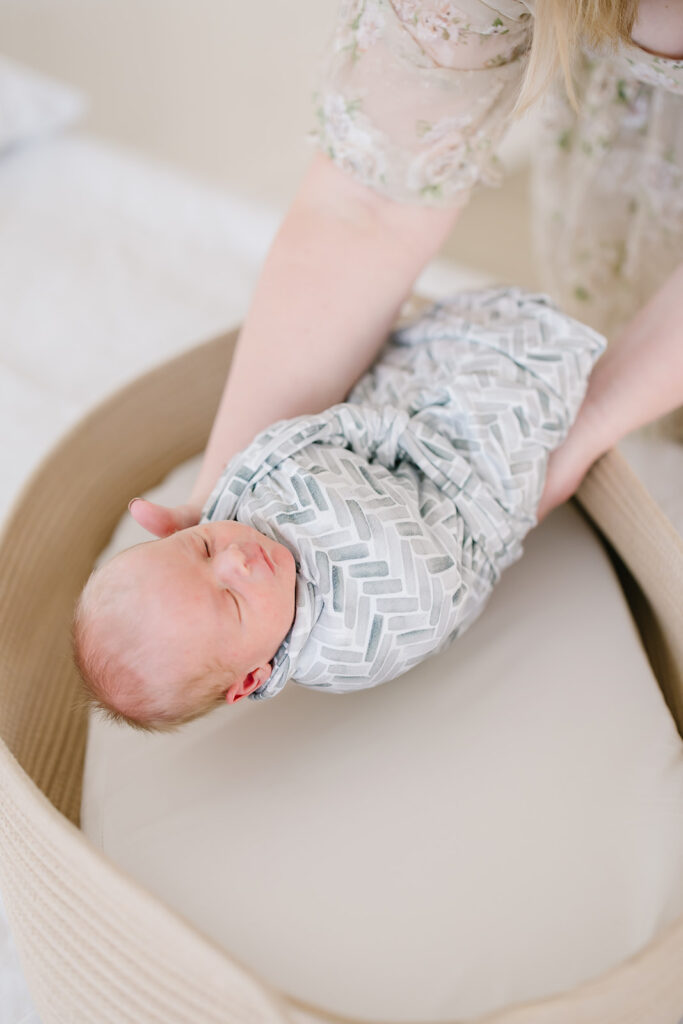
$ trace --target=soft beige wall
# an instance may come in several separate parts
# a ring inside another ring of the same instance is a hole
[[[0,0],[0,51],[82,88],[91,98],[92,108],[85,126],[94,132],[170,162],[200,178],[248,198],[285,210],[312,151],[304,136],[313,124],[311,94],[319,62],[332,28],[339,0]],[[516,284],[536,286],[531,254],[526,172],[517,170],[500,190],[484,190],[473,199],[444,250],[446,256]]]
[[[0,7],[0,49],[6,54],[82,87],[92,98],[89,128],[166,159],[202,177],[254,198],[279,203],[292,191],[310,153],[304,136],[313,123],[310,96],[316,62],[332,26],[337,0],[103,0],[2,0]]]

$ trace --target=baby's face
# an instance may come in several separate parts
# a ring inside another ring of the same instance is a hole
[[[234,521],[221,521],[185,529],[159,541],[145,543],[125,553],[122,568],[139,596],[143,630],[154,642],[150,674],[167,679],[171,661],[175,678],[190,678],[207,662],[228,666],[242,679],[257,671],[259,686],[270,674],[270,661],[289,630],[294,619],[296,570],[294,558],[287,548],[250,527]]]

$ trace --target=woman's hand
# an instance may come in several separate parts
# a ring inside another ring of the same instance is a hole
[[[569,499],[575,492],[591,466],[610,446],[605,441],[606,434],[596,407],[589,399],[584,401],[579,413],[564,442],[549,455],[544,488],[537,512],[538,523],[553,509]]]
[[[575,451],[569,439],[553,452],[549,458],[544,488],[537,512],[537,521],[540,523],[550,511],[566,501],[576,492],[583,478],[594,460],[579,451]]]
[[[681,263],[649,301],[621,331],[596,364],[589,380],[585,400],[565,441],[549,458],[546,482],[537,514],[538,522],[553,508],[572,495],[593,463],[629,433],[683,405],[683,263]]]
[[[149,532],[160,538],[166,537],[178,531],[198,524],[201,516],[201,506],[190,503],[174,507],[168,507],[140,498],[133,498],[129,504],[129,511],[133,518],[144,528]]]

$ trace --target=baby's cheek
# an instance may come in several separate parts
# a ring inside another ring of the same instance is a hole
[[[281,588],[270,595],[268,614],[272,630],[278,634],[278,639],[282,640],[289,629],[293,620],[295,608],[295,588],[293,584],[291,587]]]

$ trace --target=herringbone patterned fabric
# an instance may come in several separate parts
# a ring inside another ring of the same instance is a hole
[[[454,639],[479,615],[503,569],[522,555],[521,541],[533,524],[543,485],[548,454],[562,442],[581,405],[590,371],[605,347],[603,337],[559,312],[546,297],[508,289],[462,293],[436,304],[390,338],[375,364],[350,393],[346,401],[322,413],[274,423],[229,463],[205,507],[203,521],[232,518],[249,524],[287,546],[296,557],[296,619],[274,658],[272,676],[252,697],[263,700],[278,693],[290,677],[304,685],[339,692],[373,686],[398,676]]]

